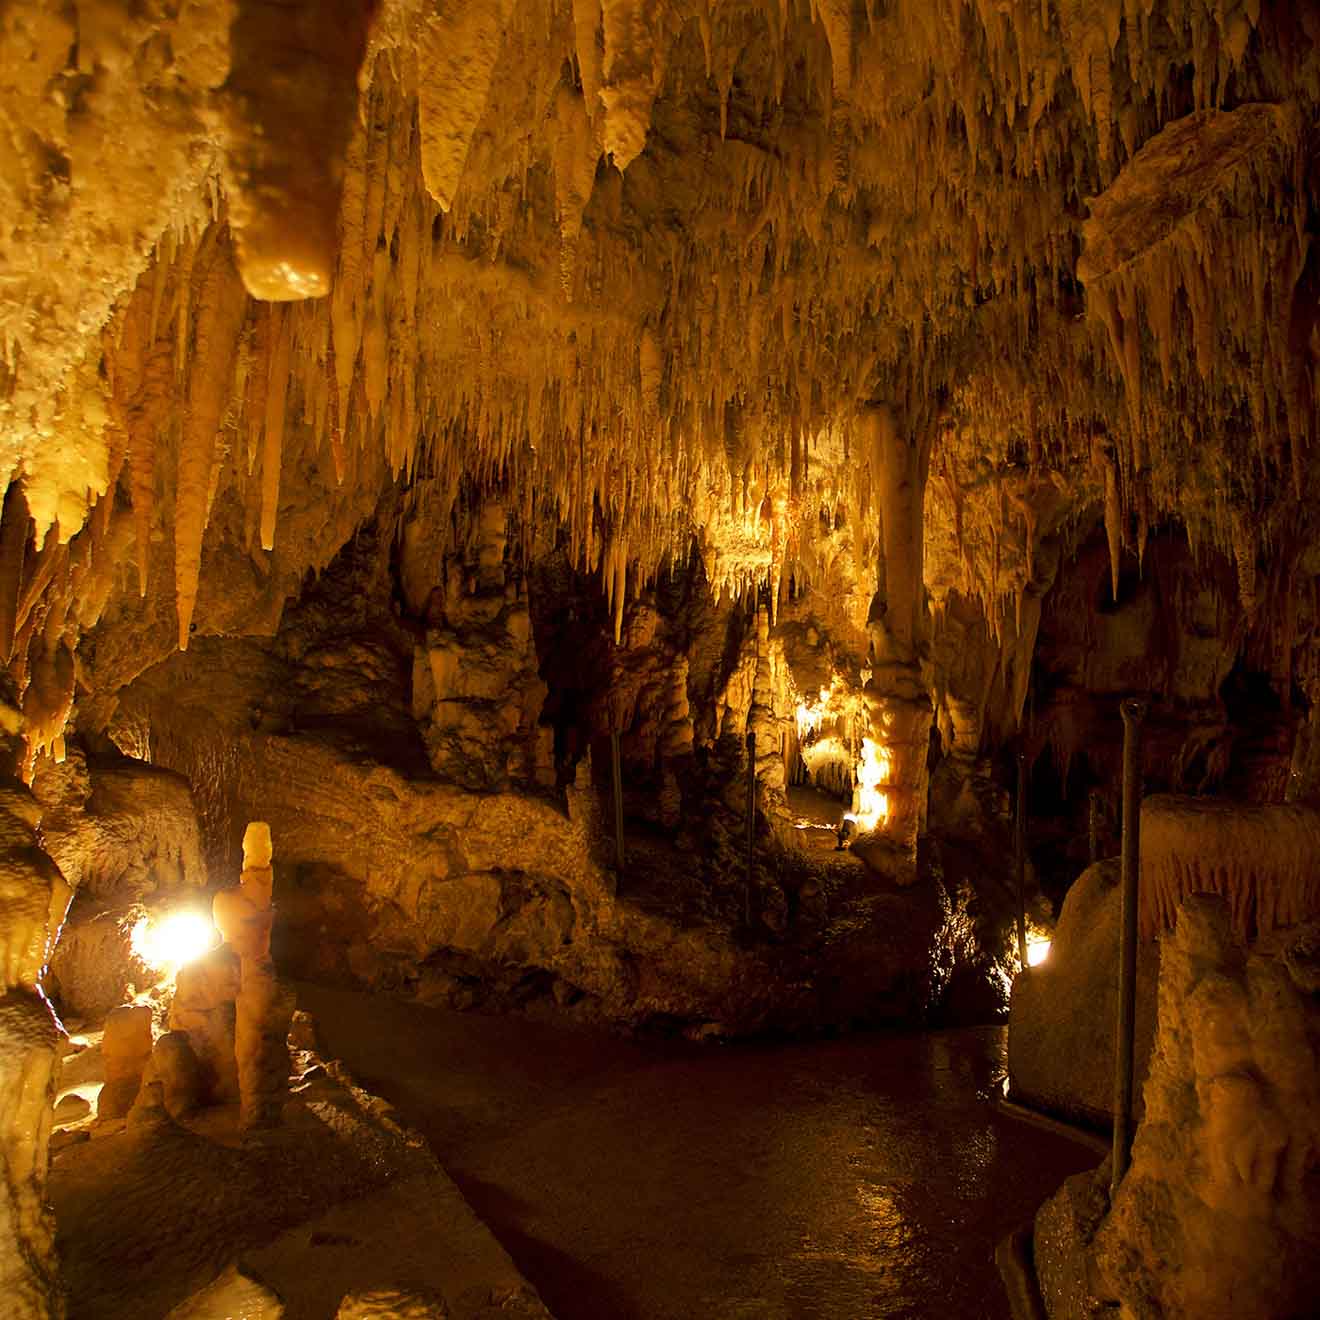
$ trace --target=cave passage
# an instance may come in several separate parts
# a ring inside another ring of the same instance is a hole
[[[992,1106],[1005,1067],[1003,1027],[710,1048],[674,1041],[630,1042],[517,1018],[490,1018],[304,984],[298,998],[316,1017],[327,1048],[423,1133],[478,1215],[488,1224],[558,1320],[806,1320],[810,1318],[1007,1317],[1011,1312],[993,1261],[994,1248],[1063,1178],[1097,1163],[1090,1149],[1006,1117]]]

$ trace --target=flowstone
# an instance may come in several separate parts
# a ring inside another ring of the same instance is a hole
[[[1206,1320],[1268,1320],[1312,1314],[1320,1282],[1320,1188],[1315,1177],[1320,1121],[1320,1004],[1292,971],[1315,940],[1314,927],[1301,928],[1272,948],[1245,949],[1232,935],[1229,909],[1217,896],[1194,895],[1183,901],[1161,959],[1158,1026],[1145,1093],[1145,1118],[1135,1135],[1130,1168],[1105,1214],[1106,1165],[1092,1178],[1089,1189],[1074,1178],[1041,1209],[1036,1221],[1038,1266],[1053,1320],[1088,1320],[1113,1305],[1135,1320],[1183,1316]]]

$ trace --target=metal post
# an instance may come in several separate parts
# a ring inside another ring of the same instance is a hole
[[[1027,767],[1025,751],[1019,747],[1017,754],[1017,778],[1014,850],[1018,903],[1017,925],[1018,947],[1021,969],[1025,972],[1028,966],[1026,924],[1026,807]]]
[[[612,779],[613,785],[616,849],[616,860],[619,873],[623,872],[625,864],[624,827],[621,769],[620,736],[617,731],[611,733]]]
[[[1128,1166],[1131,1141],[1134,1047],[1141,759],[1141,728],[1147,709],[1145,701],[1125,698],[1120,707],[1124,728],[1122,799],[1121,886],[1118,1014],[1117,1013],[1111,1197],[1116,1193]]]
[[[756,759],[756,733],[750,729],[745,737],[748,756],[746,830],[747,856],[745,890],[745,923],[750,926],[751,916],[751,895],[753,879],[753,870],[755,827]]]

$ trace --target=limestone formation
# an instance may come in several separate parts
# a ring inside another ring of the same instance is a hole
[[[452,1313],[440,1295],[410,1290],[378,1289],[354,1293],[344,1298],[336,1314],[336,1320],[446,1320]]]
[[[5,1185],[0,1196],[0,1292],[15,1320],[56,1320],[64,1314],[54,1247],[55,1227],[44,1198],[54,1090],[55,1053],[59,1029],[46,1002],[32,990],[13,986],[0,999],[0,1150]]]
[[[1145,1093],[1145,1119],[1137,1131],[1130,1167],[1110,1206],[1086,1186],[1107,1183],[1107,1169],[1072,1180],[1037,1218],[1038,1249],[1052,1320],[1092,1315],[1099,1304],[1116,1304],[1124,1315],[1272,1317],[1306,1314],[1315,1294],[1318,1237],[1313,1116],[1320,1086],[1316,1003],[1293,976],[1282,951],[1248,951],[1234,938],[1228,906],[1218,895],[1194,895],[1183,901],[1160,963],[1159,1020]],[[1298,932],[1287,946],[1307,938]]]
[[[1146,936],[1174,927],[1180,900],[1192,893],[1218,893],[1227,901],[1236,935],[1244,941],[1320,917],[1320,879],[1314,861],[1320,848],[1320,812],[1299,804],[1246,805],[1154,794],[1143,802],[1141,845],[1142,904],[1141,925]]]
[[[1012,1100],[1103,1131],[1109,1127],[1112,1109],[1119,936],[1119,866],[1113,859],[1093,865],[1074,882],[1065,899],[1046,962],[1014,980],[1009,1021],[1008,1064]],[[1155,1028],[1156,988],[1162,946],[1148,940],[1138,951],[1135,1075],[1138,1088],[1134,1105],[1138,1114]]]
[[[235,1002],[240,989],[240,966],[238,956],[229,948],[223,945],[179,970],[168,1022],[171,1031],[185,1032],[201,1072],[201,1092],[208,1102],[228,1103],[238,1099],[239,1090],[235,1052],[236,1024]]]
[[[236,1266],[231,1266],[214,1280],[172,1309],[165,1320],[281,1320],[286,1308],[276,1294],[259,1282],[247,1276]]]
[[[91,1029],[111,1010],[102,1116],[186,1117],[195,1106],[236,1102],[249,1129],[279,1119],[292,977],[702,1033],[904,1019],[1003,1002],[1018,895],[1007,841],[1019,762],[1027,773],[1026,899],[1076,960],[1020,983],[1014,1051],[1037,1099],[1100,1116],[1101,967],[1113,900],[1095,864],[1118,851],[1121,699],[1154,701],[1145,737],[1142,934],[1172,948],[1186,900],[1223,894],[1250,974],[1219,949],[1225,1014],[1274,1002],[1267,946],[1320,914],[1314,859],[1320,750],[1320,16],[1292,0],[198,0],[10,0],[0,8],[0,973],[22,1047],[0,1058],[0,1094],[45,1068],[44,998]],[[1301,1239],[1237,1162],[1225,1130],[1289,1090],[1273,1045],[1204,1039],[1182,1082],[1206,1102],[1172,1160],[1203,1160],[1211,1191],[1178,1200],[1189,1253],[1236,1190],[1287,1256]],[[58,1310],[39,1213],[45,1147],[0,1125],[3,1276],[29,1319]],[[181,969],[160,1043],[135,1007],[149,980],[128,931],[220,871],[211,909],[225,946]],[[1086,1086],[1050,1074],[1055,1048],[1086,1056]],[[1077,1197],[1054,1224],[1089,1224],[1090,1199]]]
[[[64,1313],[54,1245],[54,1227],[45,1203],[48,1148],[56,1090],[57,1048],[64,1034],[39,984],[69,906],[70,887],[40,844],[37,830],[43,813],[32,795],[11,779],[0,781],[0,1190],[0,1290],[16,1320],[57,1320]],[[9,766],[14,769],[20,754],[15,738],[16,724],[5,729]]]
[[[292,991],[279,981],[269,961],[244,957],[242,966],[241,983],[235,1005],[235,1053],[242,1121],[248,1129],[272,1126],[280,1121],[283,1103],[288,1088],[289,1062],[287,1036],[295,1002]]]
[[[1146,1093],[1147,1118],[1134,1145],[1132,1168],[1096,1241],[1098,1270],[1114,1296],[1129,1307],[1156,1305],[1166,1314],[1263,1317],[1300,1314],[1310,1306],[1317,1286],[1317,1207],[1312,1168],[1315,1151],[1313,1115],[1318,1089],[1316,1004],[1294,984],[1280,959],[1242,954],[1232,940],[1223,903],[1211,898],[1192,898],[1183,904],[1160,986],[1160,1027]]]
[[[234,1056],[242,1124],[247,1130],[278,1124],[288,1084],[289,1064],[287,1038],[295,1002],[291,990],[280,982],[270,958],[273,880],[271,831],[266,821],[254,821],[247,826],[243,840],[244,865],[238,889],[222,890],[215,899],[215,923],[239,962],[238,990],[234,1000]]]
[[[161,1102],[172,1118],[179,1119],[188,1117],[201,1105],[204,1093],[202,1070],[187,1032],[174,1030],[164,1033],[157,1038],[153,1047],[149,1075],[152,1082],[159,1082],[161,1089]]]
[[[104,1062],[105,1082],[98,1099],[98,1117],[102,1122],[125,1117],[137,1097],[153,1048],[152,1011],[148,1004],[123,1006],[114,1010],[106,1017],[102,1045],[102,1057]]]
[[[146,990],[160,970],[144,966],[133,946],[133,931],[150,909],[155,913],[175,905],[207,882],[197,807],[186,779],[116,753],[89,758],[75,746],[62,765],[45,764],[34,778],[34,794],[43,805],[42,835],[45,845],[76,892],[43,986],[63,1015],[96,1022],[138,990]]]

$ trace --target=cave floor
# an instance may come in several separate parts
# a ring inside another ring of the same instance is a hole
[[[325,1048],[426,1136],[443,1166],[559,1320],[792,1320],[967,1316],[990,1320],[1010,1315],[993,1261],[994,1245],[1067,1176],[1097,1163],[1091,1150],[1006,1117],[994,1108],[1005,1066],[1004,1028],[703,1047],[684,1042],[633,1042],[524,1019],[468,1015],[382,997],[306,985],[299,989],[300,1005],[313,1013]]]

